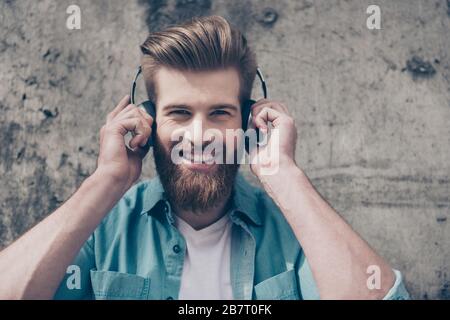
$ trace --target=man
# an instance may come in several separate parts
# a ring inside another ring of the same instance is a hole
[[[193,131],[213,129],[224,137],[226,130],[240,130],[243,122],[241,110],[244,101],[249,99],[256,71],[255,57],[244,37],[221,17],[213,16],[196,19],[184,25],[151,34],[142,46],[142,66],[149,98],[156,106],[156,119],[129,102],[129,96],[124,97],[109,115],[100,133],[100,149],[97,169],[61,207],[0,253],[0,298],[115,299],[397,299],[409,298],[399,272],[391,268],[317,193],[294,159],[297,135],[294,121],[283,103],[263,99],[251,106],[252,125],[266,133],[270,122],[276,135],[270,135],[268,145],[251,150],[252,160],[261,156],[269,161],[251,163],[251,170],[261,182],[264,190],[250,186],[238,172],[239,163],[223,164],[203,158],[203,151],[214,141]],[[146,144],[149,138],[155,139],[153,151],[158,176],[154,179],[132,186],[140,176],[142,160],[148,150]],[[237,151],[234,142],[224,140],[222,151]],[[174,163],[173,149],[183,145],[180,162]],[[127,149],[123,137],[129,132],[134,133]],[[181,142],[172,140],[174,132],[183,132]],[[277,152],[268,148],[273,141]],[[215,160],[223,153],[212,154]]]

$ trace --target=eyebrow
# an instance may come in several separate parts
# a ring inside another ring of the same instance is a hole
[[[238,107],[232,104],[224,103],[220,104],[216,104],[211,106],[211,109],[217,110],[218,109],[230,109],[234,111],[238,111]]]
[[[187,105],[181,104],[171,104],[164,106],[162,109],[162,111],[168,111],[172,109],[191,109],[191,107]]]
[[[210,109],[218,110],[216,109],[229,109],[237,112],[238,111],[238,107],[232,104],[226,103],[218,103],[216,104],[212,105],[211,104]],[[186,109],[190,110],[194,108],[190,106],[185,104],[171,104],[164,106],[162,109],[162,111],[168,111],[174,109]]]

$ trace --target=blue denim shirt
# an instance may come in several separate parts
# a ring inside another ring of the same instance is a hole
[[[173,213],[158,176],[152,180],[140,182],[131,188],[115,206],[85,243],[59,287],[54,299],[177,299],[179,291],[186,248],[185,240],[175,227]],[[299,243],[280,210],[264,191],[249,184],[239,172],[235,183],[233,203],[228,213],[233,223],[231,246],[231,282],[234,299],[319,299],[318,291],[306,258]],[[396,282],[384,299],[407,299],[409,296],[403,284],[400,272],[396,271]]]

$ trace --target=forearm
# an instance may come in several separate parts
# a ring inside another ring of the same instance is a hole
[[[326,299],[382,299],[394,283],[394,275],[389,265],[326,203],[314,188],[301,170],[293,164],[280,169],[277,175],[260,177],[261,181],[267,191],[282,211],[301,245],[308,260],[319,290],[321,298]],[[377,290],[370,290],[367,285],[367,268],[372,265],[379,267],[381,274],[381,288]]]
[[[34,299],[51,299],[65,273],[67,267],[73,260],[84,243],[104,217],[121,197],[124,192],[123,188],[97,173],[95,173],[84,181],[78,190],[59,208],[0,253],[0,298],[7,299],[29,298]]]

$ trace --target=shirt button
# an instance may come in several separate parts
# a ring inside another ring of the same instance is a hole
[[[174,245],[173,247],[173,251],[174,253],[178,253],[182,250],[181,249],[179,245]]]
[[[167,300],[173,300],[173,297],[170,296],[165,299]]]

